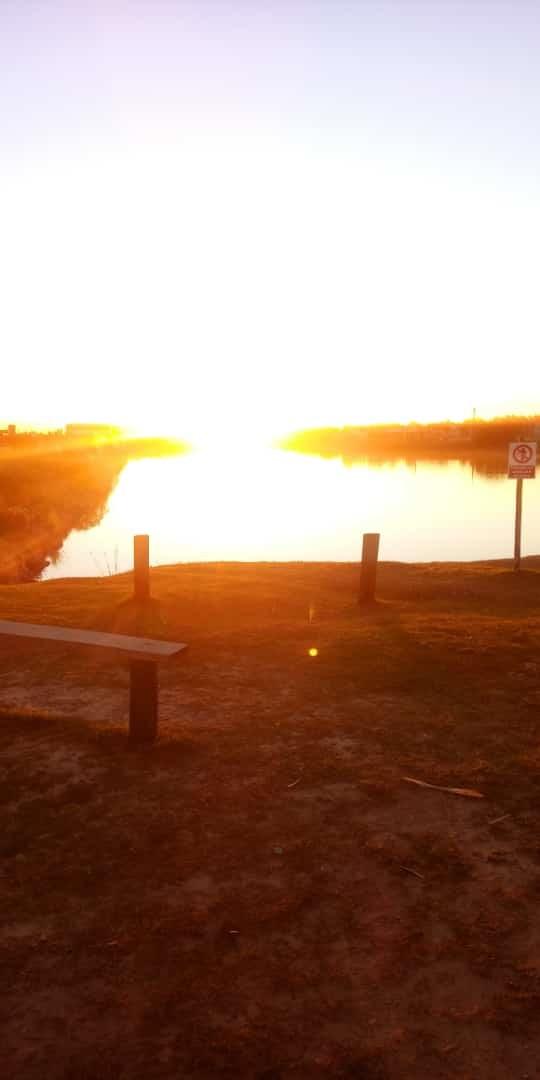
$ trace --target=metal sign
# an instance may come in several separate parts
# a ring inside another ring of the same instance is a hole
[[[508,477],[515,479],[535,478],[537,451],[537,442],[521,442],[509,443],[508,460]]]

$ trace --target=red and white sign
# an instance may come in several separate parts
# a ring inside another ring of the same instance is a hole
[[[535,478],[535,474],[537,453],[537,442],[522,442],[509,443],[508,464],[508,477],[518,479],[531,478]]]

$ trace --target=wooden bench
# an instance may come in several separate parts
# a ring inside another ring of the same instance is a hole
[[[129,737],[132,742],[150,742],[156,739],[158,724],[158,692],[157,663],[175,656],[187,649],[187,644],[133,636],[46,625],[25,623],[0,619],[0,634],[14,637],[115,650],[129,660],[130,670],[129,715]]]

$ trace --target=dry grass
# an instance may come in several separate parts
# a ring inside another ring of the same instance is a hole
[[[540,705],[540,560],[529,560],[518,577],[504,563],[421,566],[382,565],[378,605],[362,610],[355,604],[356,567],[332,564],[191,566],[157,569],[153,577],[154,602],[137,614],[127,578],[1,587],[1,617],[156,634],[190,642],[189,655],[162,668],[161,739],[151,751],[128,750],[125,729],[127,674],[118,662],[87,652],[5,640],[0,677],[3,829],[0,850],[2,874],[3,1058],[6,1075],[26,1080],[189,1077],[276,1078],[533,1077],[540,1050],[540,930],[536,812],[540,783],[537,719]],[[467,800],[402,784],[402,775],[483,791],[484,801]]]

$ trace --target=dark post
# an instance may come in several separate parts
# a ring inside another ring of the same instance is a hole
[[[522,492],[523,480],[521,477],[516,480],[516,499],[515,522],[514,545],[514,571],[520,571],[521,555],[521,531],[522,509]]]
[[[139,601],[144,601],[148,600],[150,595],[149,578],[149,535],[134,535],[134,598]]]
[[[375,598],[375,589],[377,569],[377,564],[380,535],[379,533],[369,533],[363,535],[362,560],[360,580],[359,599],[359,603],[373,602]]]
[[[144,660],[130,660],[129,727],[129,738],[132,743],[146,743],[154,741],[157,737],[158,719],[158,691],[157,662]]]

